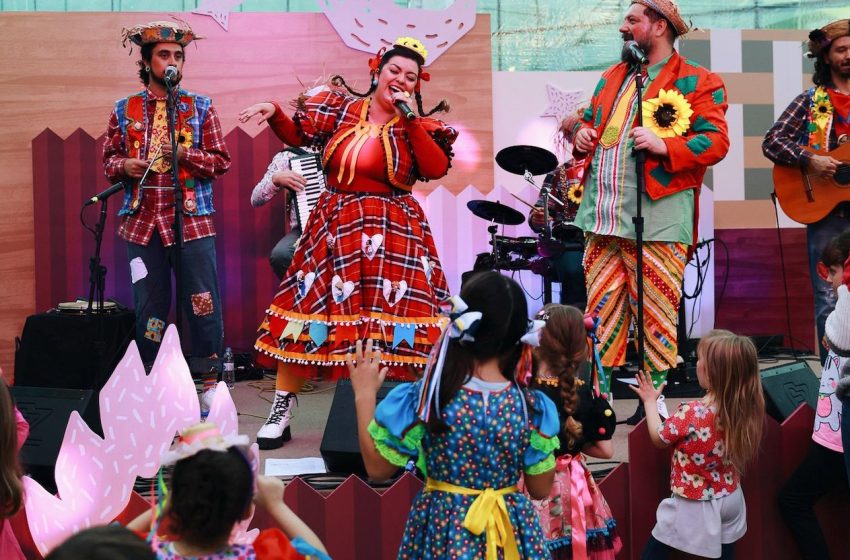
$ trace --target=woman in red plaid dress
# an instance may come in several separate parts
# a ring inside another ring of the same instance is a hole
[[[408,378],[411,367],[422,367],[440,331],[439,304],[450,296],[428,222],[411,192],[415,180],[443,178],[449,168],[456,131],[428,115],[447,108],[445,101],[425,115],[418,86],[430,77],[422,69],[428,53],[416,39],[400,38],[389,51],[381,50],[370,62],[372,79],[368,93],[360,95],[350,89],[338,75],[331,80],[332,85],[297,103],[295,114],[289,118],[277,103],[259,103],[240,113],[242,123],[258,114],[286,144],[322,149],[327,188],[321,195],[305,226],[292,262],[267,313],[254,348],[278,361],[276,394],[268,420],[256,435],[260,449],[279,448],[290,436],[291,402],[306,380],[316,375],[318,366],[341,366],[357,340],[372,338],[396,378]],[[421,117],[406,114],[413,95]],[[345,367],[330,367],[331,377],[343,374]]]

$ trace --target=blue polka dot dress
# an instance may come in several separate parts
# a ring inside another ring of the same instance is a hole
[[[555,469],[553,452],[558,446],[559,421],[557,411],[549,398],[537,391],[529,391],[528,422],[524,414],[523,395],[515,385],[506,383],[485,383],[473,377],[450,402],[441,406],[441,417],[451,427],[447,433],[430,434],[415,414],[420,382],[398,385],[379,405],[369,431],[381,455],[393,464],[403,468],[412,459],[430,479],[473,490],[500,489],[515,486],[523,474],[540,474]],[[451,492],[423,490],[416,498],[410,511],[398,559],[477,559],[486,557],[486,532],[476,536],[463,526],[465,516],[476,496]],[[550,559],[536,514],[529,499],[519,491],[503,496],[520,556],[524,559]],[[499,558],[503,558],[504,549],[498,548]]]

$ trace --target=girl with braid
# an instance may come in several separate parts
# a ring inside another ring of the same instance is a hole
[[[347,373],[343,366],[347,354],[354,351],[356,340],[372,339],[394,378],[412,379],[410,368],[422,368],[440,332],[439,304],[450,296],[427,219],[411,192],[415,181],[442,178],[449,169],[457,131],[428,115],[448,109],[444,101],[426,114],[422,108],[421,83],[431,78],[423,69],[428,53],[420,42],[410,37],[398,39],[390,50],[382,49],[370,61],[372,79],[365,95],[352,90],[339,75],[334,77],[328,86],[315,95],[297,100],[295,113],[291,118],[276,103],[258,103],[239,114],[243,123],[258,114],[287,145],[321,150],[327,186],[307,220],[291,263],[265,316],[255,348],[278,362],[276,394],[268,420],[256,435],[260,449],[278,448],[289,437],[292,402],[306,380],[317,375],[320,366],[339,366],[325,369],[331,378]],[[414,98],[419,117],[409,108]]]
[[[613,559],[622,547],[611,512],[584,461],[584,455],[605,459],[613,457],[612,437],[617,420],[607,400],[600,397],[595,372],[583,377],[582,372],[587,373],[592,345],[588,336],[588,324],[593,325],[576,307],[551,304],[544,307],[536,317],[546,323],[539,331],[539,345],[535,350],[535,371],[530,385],[547,395],[558,407],[561,429],[559,433],[560,449],[556,451],[556,474],[552,490],[546,499],[534,502],[553,559]]]

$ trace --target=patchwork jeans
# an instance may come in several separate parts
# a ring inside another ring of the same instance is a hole
[[[210,236],[183,243],[181,267],[183,276],[182,294],[177,295],[178,303],[183,306],[184,324],[188,326],[191,339],[192,356],[208,357],[214,354],[221,355],[223,340],[223,319],[216,264],[215,237]],[[172,273],[174,262],[175,246],[165,248],[158,233],[154,232],[148,246],[127,243],[133,290],[134,305],[136,313],[136,340],[143,362],[148,363],[154,360],[165,332],[171,307],[172,285]]]

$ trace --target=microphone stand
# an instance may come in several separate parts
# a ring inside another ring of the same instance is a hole
[[[107,216],[107,198],[101,199],[101,207],[98,221],[95,227],[95,254],[90,260],[90,286],[87,310],[86,314],[91,315],[93,311],[93,300],[97,295],[98,306],[97,308],[99,313],[104,313],[104,303],[105,279],[107,271],[106,267],[101,264],[101,249],[104,229]]]
[[[177,301],[175,312],[175,322],[178,333],[182,333],[183,297],[182,255],[183,241],[183,191],[179,181],[179,168],[177,136],[176,130],[177,116],[177,101],[179,97],[179,89],[176,84],[171,84],[170,80],[165,80],[167,91],[167,112],[172,150],[171,166],[173,187],[175,195],[175,207],[174,220],[172,227],[174,234],[174,248],[173,263],[175,278],[175,286]]]
[[[550,195],[550,184],[545,181],[539,191],[543,209],[544,227],[543,232],[546,242],[551,241],[552,237],[552,226],[549,219],[549,213],[548,206]],[[551,281],[546,273],[542,274],[543,284],[543,301],[544,305],[551,303],[552,299],[552,288]],[[550,258],[549,266],[552,266]]]
[[[642,213],[642,200],[645,190],[645,171],[646,153],[644,149],[637,150],[632,149],[636,159],[637,191],[636,215],[632,219],[635,231],[636,253],[636,292],[637,314],[635,327],[637,336],[637,350],[639,369],[642,370],[646,367],[644,363],[645,351],[644,314],[643,252],[643,242],[644,220]],[[635,65],[637,101],[637,123],[639,127],[643,126],[642,106],[643,92],[643,78],[641,65],[639,61]]]

